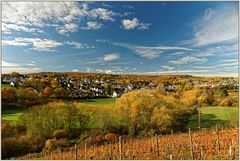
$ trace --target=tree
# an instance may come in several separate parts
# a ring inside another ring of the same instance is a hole
[[[53,93],[53,92],[52,88],[48,87],[47,87],[43,89],[42,93],[42,97],[47,98],[49,98]]]
[[[17,101],[19,105],[20,106],[24,107],[25,106],[29,106],[34,105],[38,103],[39,103],[39,98],[37,93],[36,90],[35,90],[32,88],[22,88],[18,89],[16,94],[17,96],[18,101],[17,99]]]
[[[2,94],[1,92],[2,97],[2,101],[3,105],[8,105],[13,104],[13,105],[15,104],[16,105],[17,96],[16,95],[16,89],[14,87],[6,86],[2,88]],[[4,109],[4,106],[3,107]]]
[[[202,94],[202,90],[200,89],[192,89],[194,90],[190,90],[183,92],[181,97],[180,100],[183,104],[190,107],[191,106],[195,105],[197,102],[197,98]]]
[[[65,96],[65,90],[63,88],[59,87],[60,88],[55,88],[53,91],[54,97],[57,98],[64,98]]]
[[[55,130],[64,129],[69,130],[69,134],[71,138],[71,136],[79,135],[79,132],[75,131],[77,130],[83,130],[87,127],[89,122],[90,122],[90,118],[88,114],[85,113],[84,106],[83,108],[79,108],[74,104],[68,104],[61,102],[52,102],[44,105],[36,106],[28,110],[28,112],[24,113],[20,119],[19,125],[20,124],[26,125],[28,134],[35,136],[41,136],[44,138],[51,138],[53,133]]]
[[[55,80],[52,80],[51,82],[51,86],[52,88],[56,88],[59,87],[59,83]]]
[[[224,88],[225,89],[219,90],[220,94],[220,96],[226,97],[224,96],[229,96],[228,91],[228,90]]]
[[[191,116],[188,114],[192,114],[194,108],[187,107],[182,105],[182,103],[173,97],[165,96],[158,92],[158,90],[141,90],[129,92],[125,94],[117,100],[116,105],[119,111],[119,116],[121,117],[121,121],[125,128],[128,128],[129,135],[134,135],[141,131],[148,131],[152,129],[159,133],[164,132],[170,131],[172,129],[182,129],[178,127],[184,127],[187,125],[186,123]],[[176,120],[180,121],[182,117],[185,121],[175,124]]]

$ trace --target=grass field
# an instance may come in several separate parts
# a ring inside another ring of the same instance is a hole
[[[6,120],[9,121],[10,124],[15,124],[18,119],[23,113],[27,111],[27,108],[17,108],[15,109],[11,109],[5,110],[5,109],[1,111],[2,115],[2,120]]]
[[[217,124],[225,126],[229,126],[234,125],[235,127],[238,123],[238,108],[234,107],[205,107],[200,109],[201,113],[201,128],[209,128]],[[3,110],[2,111],[2,120],[6,120],[10,122],[11,124],[15,124],[17,120],[22,114],[23,113],[27,111],[27,109],[25,108],[17,108],[19,109]],[[85,103],[91,105],[99,106],[108,105],[115,105],[116,99],[87,99],[85,100],[77,100],[80,102]],[[197,118],[197,114],[195,114],[191,119],[190,123],[187,125],[192,129],[197,129],[197,122],[198,122]]]
[[[225,127],[228,126],[237,126],[238,122],[238,108],[236,107],[204,107],[200,109],[201,115],[201,119],[200,124],[201,122],[201,128],[210,128],[217,124],[221,126],[221,125]],[[190,122],[188,125],[191,129],[197,129],[198,119],[198,114],[193,115]]]
[[[79,102],[85,103],[86,104],[98,106],[111,105],[115,105],[116,99],[110,98],[105,98],[107,99],[103,98],[105,99],[90,99],[80,100]]]
[[[18,119],[23,113],[27,111],[27,108],[17,108],[15,109],[9,109],[5,110],[5,109],[1,111],[2,113],[2,120],[6,120],[9,121],[10,124],[15,124]],[[116,100],[117,99],[108,98],[110,99],[105,98],[107,99],[91,99],[81,100],[77,100],[77,102],[81,102],[86,104],[98,106],[109,105],[114,105]]]

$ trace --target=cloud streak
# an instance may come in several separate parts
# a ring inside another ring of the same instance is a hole
[[[183,57],[178,60],[169,61],[170,63],[178,65],[189,64],[187,63],[201,62],[206,61],[206,59],[202,59],[197,57],[191,56],[185,56]]]
[[[120,58],[119,54],[117,53],[113,53],[105,55],[104,54],[103,60],[106,62],[116,60]]]
[[[114,45],[122,47],[129,49],[135,53],[136,54],[142,57],[149,59],[153,59],[158,57],[162,54],[169,51],[191,51],[195,49],[185,48],[186,47],[169,46],[143,46],[135,45],[124,43],[111,43]]]
[[[17,72],[24,73],[29,73],[38,72],[42,70],[42,68],[34,67],[36,66],[35,62],[27,63],[16,63],[8,62],[3,60],[2,63],[2,72],[5,73]]]
[[[192,23],[193,27],[193,38],[189,40],[182,42],[185,44],[191,44],[196,47],[199,47],[214,44],[225,42],[230,42],[237,39],[238,37],[238,8],[235,6],[223,6],[225,7],[211,8],[207,9],[202,16],[198,18]]]

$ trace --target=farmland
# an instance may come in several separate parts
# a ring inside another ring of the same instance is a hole
[[[187,134],[189,133],[176,134],[163,136],[153,137],[148,137],[140,139],[120,140],[122,141],[116,140],[98,146],[94,145],[76,146],[78,148],[68,148],[63,151],[59,151],[45,152],[32,154],[21,157],[16,159],[33,159],[58,160],[87,159],[94,160],[103,159],[105,160],[112,159],[116,160],[120,158],[126,160],[130,159],[135,160],[135,159],[142,160],[150,159],[151,160],[167,160],[171,159],[178,160],[198,159],[209,160],[215,159],[232,160],[237,160],[239,155],[238,148],[238,129],[236,128],[234,129],[229,129],[218,131],[213,130],[209,131],[201,131],[193,133]]]

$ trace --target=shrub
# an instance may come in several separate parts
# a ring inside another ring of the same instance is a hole
[[[15,135],[26,134],[27,130],[25,126],[23,125],[18,124],[14,126],[13,129]]]
[[[16,138],[12,137],[6,137],[8,138],[3,138],[1,142],[1,147],[2,159],[10,159],[8,158],[13,157],[21,154],[21,149],[19,144]]]
[[[63,129],[68,130],[69,130],[72,136],[76,137],[80,134],[76,129],[80,130],[84,130],[87,126],[91,120],[89,116],[88,117],[89,112],[77,107],[73,104],[68,104],[61,102],[53,102],[45,105],[35,106],[28,110],[28,112],[24,113],[22,117],[20,119],[21,124],[24,124],[27,128],[28,133],[32,135],[38,135],[43,137],[47,139],[52,137],[55,130]],[[57,137],[63,137],[67,135],[64,131],[60,131],[56,132]],[[78,132],[77,135],[72,135],[74,131]]]
[[[59,149],[65,148],[70,146],[70,142],[66,139],[57,139],[59,140],[54,140],[53,144],[53,148],[56,149],[61,148]]]
[[[228,98],[223,99],[219,105],[222,106],[231,106],[232,104],[233,103],[231,98],[230,97],[226,97]]]
[[[9,123],[8,121],[3,120],[2,123],[1,132],[2,138],[11,136],[13,134],[12,129],[12,128]]]
[[[53,137],[57,139],[64,138],[66,138],[68,133],[69,132],[65,129],[61,129],[59,130],[55,130],[53,133]]]
[[[48,139],[45,143],[45,147],[43,148],[47,151],[50,151],[54,149],[54,141],[57,139]]]

